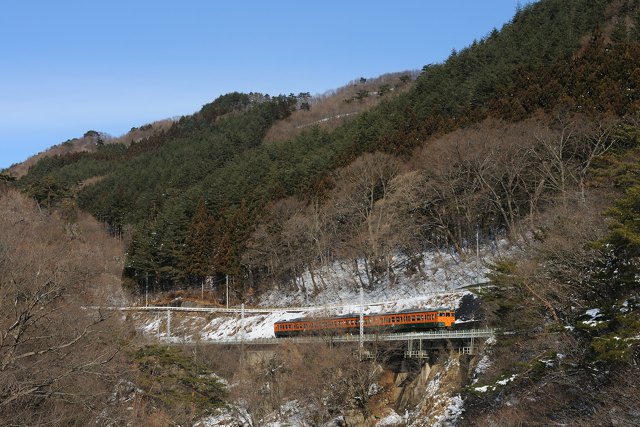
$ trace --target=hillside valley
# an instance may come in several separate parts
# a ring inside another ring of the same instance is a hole
[[[0,420],[7,425],[382,426],[635,425],[640,414],[637,389],[640,373],[640,2],[636,0],[541,0],[519,8],[511,21],[438,63],[420,69],[355,79],[341,88],[319,95],[305,93],[278,95],[232,92],[219,97],[192,114],[143,125],[118,138],[93,130],[0,172],[0,310],[6,314],[0,322]],[[270,346],[246,345],[246,341],[274,338],[275,322],[428,310],[457,310],[453,331],[476,328],[493,331],[469,347],[449,338],[411,358],[408,340],[367,343],[367,356],[353,343],[300,343],[293,340]]]

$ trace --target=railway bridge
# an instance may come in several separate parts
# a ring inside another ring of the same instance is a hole
[[[324,343],[330,346],[342,343],[360,344],[359,353],[366,356],[369,352],[363,344],[368,343],[407,342],[407,347],[404,353],[404,358],[426,359],[432,350],[448,347],[463,354],[471,355],[476,354],[478,342],[486,340],[495,336],[497,330],[490,328],[481,329],[427,331],[423,332],[369,334],[355,335],[351,334],[343,335],[306,335],[283,338],[271,338],[243,339],[242,336],[231,338],[212,340],[206,342],[207,345],[240,345],[252,347],[280,345],[288,343],[304,344],[309,343]]]
[[[429,353],[435,349],[450,348],[465,354],[475,354],[477,350],[477,344],[495,336],[497,330],[488,328],[480,329],[462,329],[399,333],[381,333],[369,334],[365,333],[340,335],[321,334],[317,335],[303,335],[294,337],[280,338],[269,337],[261,338],[248,338],[241,332],[230,338],[222,338],[199,341],[199,345],[248,346],[255,349],[290,343],[302,344],[309,343],[325,343],[331,346],[344,343],[358,344],[360,354],[368,354],[365,345],[369,346],[373,343],[406,342],[405,358],[414,358],[423,359],[427,358]],[[225,315],[239,315],[244,320],[245,314],[250,315],[269,314],[275,312],[306,312],[326,309],[326,307],[251,308],[193,307],[140,306],[136,307],[100,307],[100,309],[116,310],[126,312],[151,312],[165,316],[166,332],[158,334],[158,338],[166,342],[188,344],[190,340],[172,335],[171,324],[171,318],[174,313],[217,313]]]

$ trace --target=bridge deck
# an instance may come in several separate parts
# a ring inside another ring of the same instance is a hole
[[[495,336],[496,329],[471,329],[469,330],[462,330],[401,333],[377,334],[363,334],[363,342],[399,341],[418,340],[447,340],[474,339],[485,339]],[[282,338],[241,339],[243,337],[206,341],[206,344],[231,345],[269,345],[289,343],[342,343],[346,342],[357,343],[360,341],[360,335],[337,335],[305,336]]]

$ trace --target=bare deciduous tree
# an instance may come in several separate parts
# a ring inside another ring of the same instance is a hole
[[[41,213],[33,202],[13,191],[5,191],[0,194],[0,325],[0,419],[10,424],[70,424],[87,422],[105,403],[117,370],[114,362],[119,346],[116,341],[123,328],[119,319],[104,311],[82,308],[87,305],[103,304],[106,293],[119,294],[122,249],[117,242],[101,234],[99,225],[81,214],[75,233],[69,233],[65,223],[53,213]]]

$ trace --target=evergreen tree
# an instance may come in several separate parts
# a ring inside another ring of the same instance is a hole
[[[155,289],[157,283],[159,266],[157,263],[155,233],[151,224],[146,220],[141,222],[135,230],[132,237],[132,241],[128,249],[127,258],[123,275],[125,279],[123,282],[125,287],[132,292],[142,292]],[[153,289],[145,289],[149,284]]]
[[[187,275],[189,281],[195,281],[200,285],[206,277],[213,275],[214,231],[215,223],[213,218],[207,210],[204,200],[202,197],[199,201],[188,229],[185,241],[185,248],[182,261],[183,269]]]

